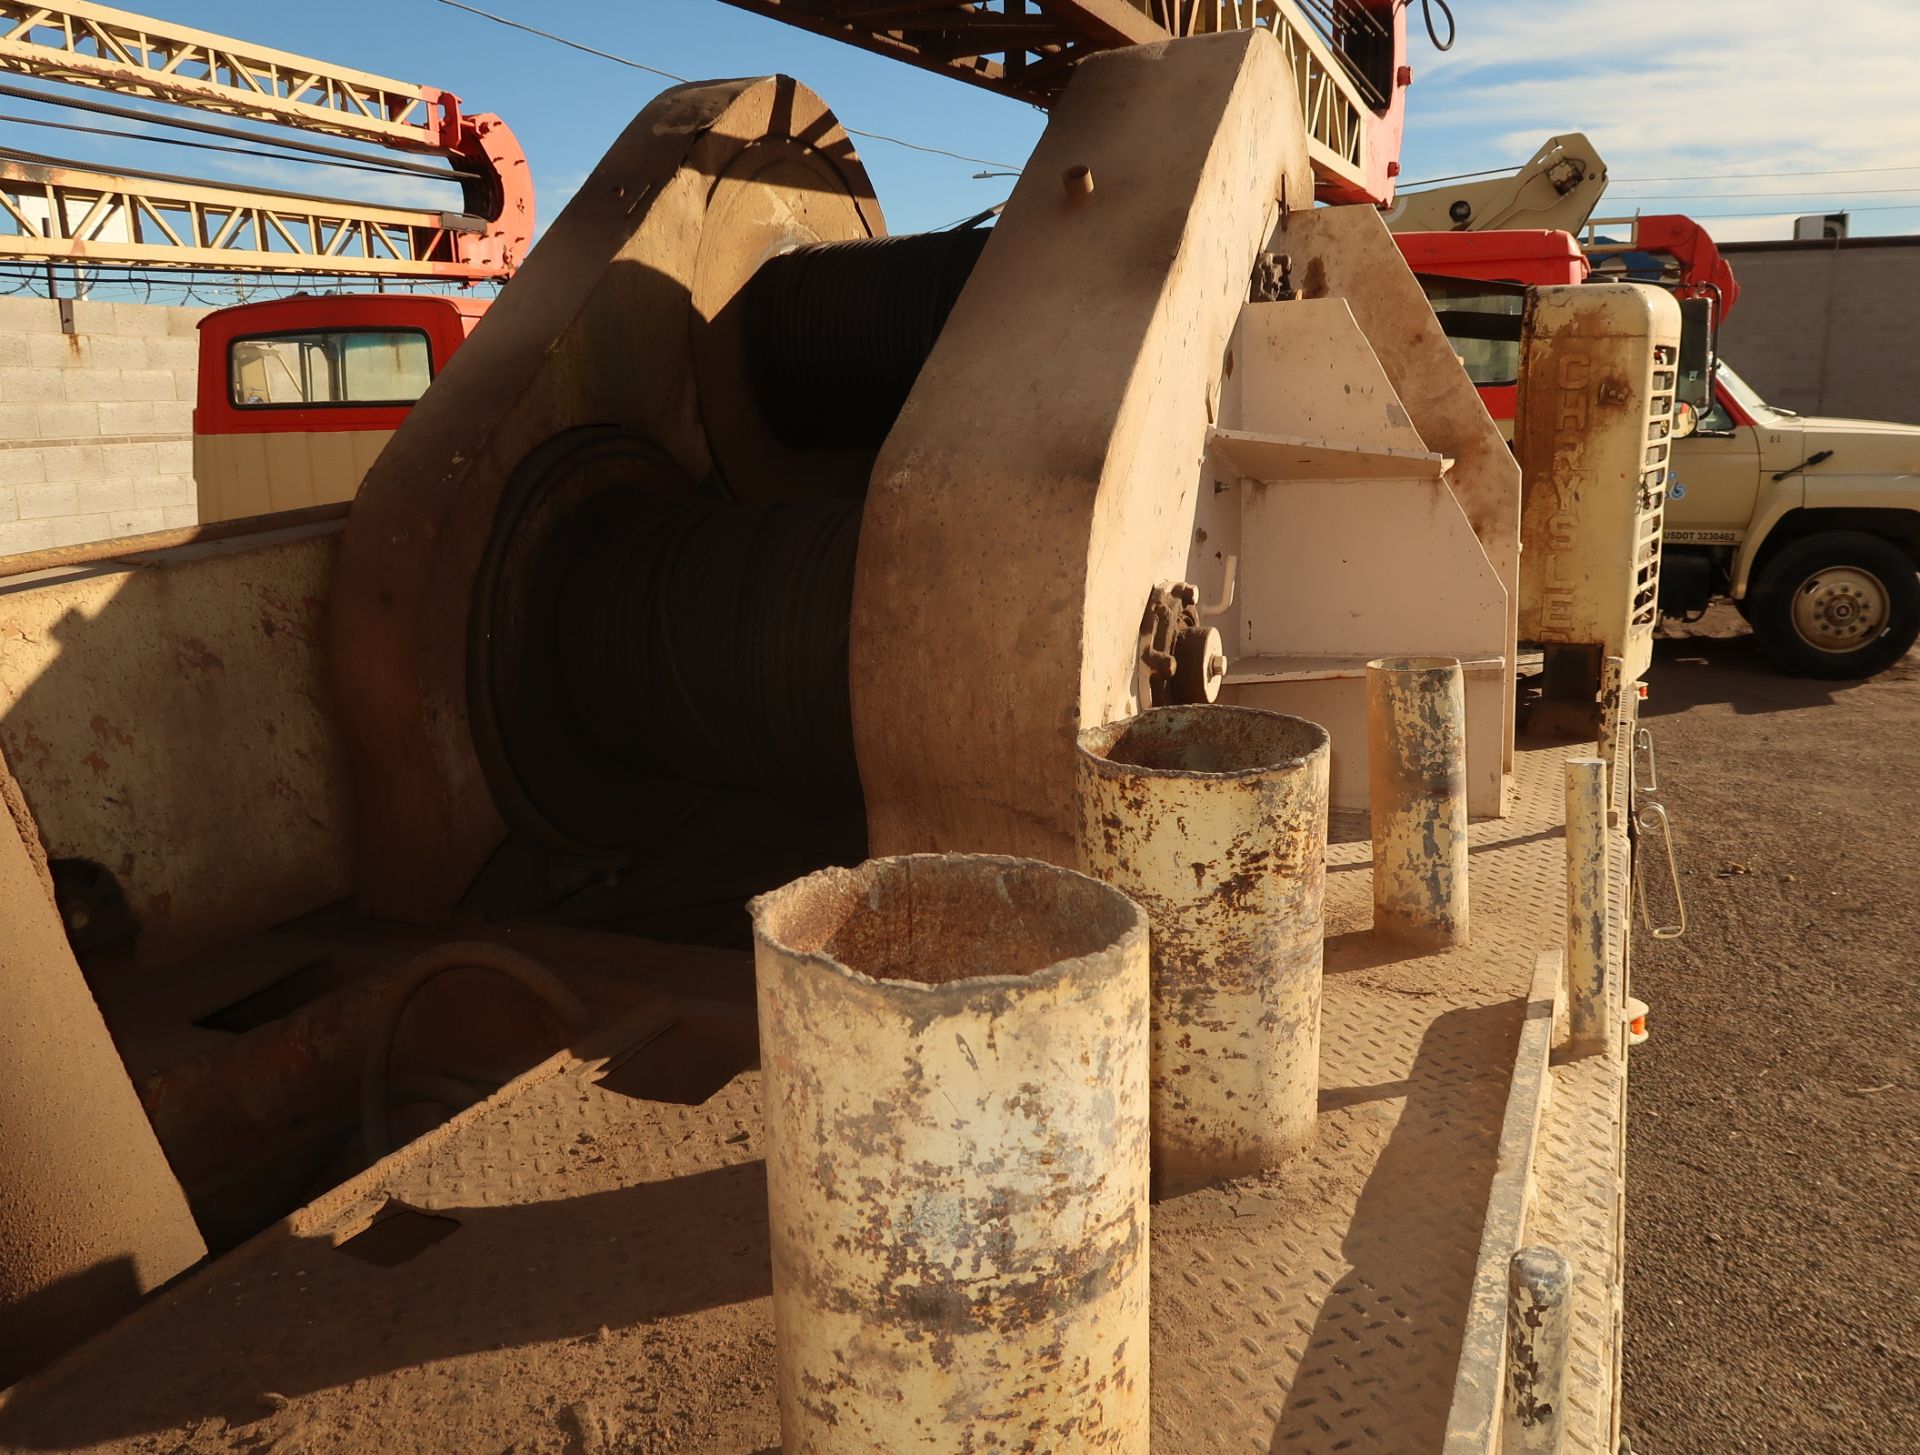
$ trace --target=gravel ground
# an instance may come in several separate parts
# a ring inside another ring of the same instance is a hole
[[[1820,683],[1774,675],[1732,609],[1721,607],[1682,637],[1658,642],[1645,716],[1659,746],[1662,796],[1674,818],[1690,926],[1680,942],[1635,941],[1634,992],[1652,1005],[1652,1042],[1634,1057],[1631,1089],[1624,1408],[1636,1455],[1722,1455],[1726,1452],[1877,1455],[1920,1449],[1920,946],[1920,651],[1869,683]]]

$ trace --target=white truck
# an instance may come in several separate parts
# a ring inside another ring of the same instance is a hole
[[[1798,675],[1832,678],[1870,677],[1904,657],[1920,633],[1920,427],[1885,422],[1804,416],[1769,405],[1722,361],[1713,403],[1694,433],[1673,447],[1660,604],[1667,615],[1697,615],[1717,593],[1731,597],[1779,666]]]

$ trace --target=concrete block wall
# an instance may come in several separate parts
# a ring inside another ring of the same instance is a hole
[[[197,514],[190,441],[198,342],[196,325],[207,309],[82,300],[70,302],[71,333],[64,326],[60,301],[0,297],[0,555],[136,534],[195,522]]]
[[[1722,245],[1741,287],[1740,299],[1720,330],[1721,355],[1770,403],[1805,414],[1920,423],[1920,237]]]

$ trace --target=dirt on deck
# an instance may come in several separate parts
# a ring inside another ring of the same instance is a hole
[[[1774,674],[1733,610],[1721,606],[1684,636],[1657,643],[1645,716],[1659,748],[1662,795],[1674,817],[1691,926],[1681,942],[1635,941],[1634,992],[1653,1006],[1653,1041],[1634,1057],[1630,1096],[1624,1412],[1638,1455],[1724,1455],[1728,1452],[1883,1455],[1920,1448],[1920,945],[1920,651],[1868,683],[1823,683]]]

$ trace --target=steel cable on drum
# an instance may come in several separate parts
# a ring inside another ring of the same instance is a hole
[[[715,505],[638,512],[585,551],[567,582],[565,618],[575,625],[557,645],[572,707],[585,733],[603,749],[631,756],[639,770],[652,776],[769,793],[799,808],[827,811],[857,800],[847,652],[861,501],[844,499],[759,505]]]
[[[756,397],[771,428],[793,447],[876,448],[891,428],[991,235],[990,229],[966,229],[819,244],[795,249],[763,263],[745,290],[748,358]]]

